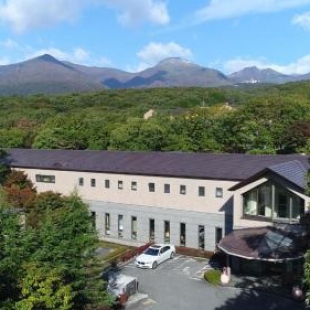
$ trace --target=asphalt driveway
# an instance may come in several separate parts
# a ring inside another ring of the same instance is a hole
[[[139,293],[143,298],[138,301],[131,302],[126,309],[131,310],[170,310],[174,309],[181,310],[260,310],[299,310],[304,309],[303,304],[271,294],[254,290],[245,290],[228,287],[215,287],[208,285],[202,277],[205,269],[209,268],[206,260],[202,259],[198,259],[182,256],[176,256],[174,259],[166,261],[154,270],[135,268],[133,261],[124,266],[121,271],[124,274],[137,277],[139,281]]]

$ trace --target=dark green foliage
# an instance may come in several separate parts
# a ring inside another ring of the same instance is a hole
[[[213,285],[220,285],[221,283],[221,271],[219,270],[209,270],[204,273],[204,279],[209,283]]]
[[[24,147],[62,149],[97,149],[168,151],[185,151],[269,153],[308,152],[310,143],[307,128],[310,121],[310,106],[309,81],[282,85],[249,86],[217,88],[163,88],[141,89],[105,90],[99,92],[56,96],[36,95],[24,97],[0,97],[0,106],[2,113],[0,117],[0,148]],[[156,114],[145,121],[142,116],[152,108]]]
[[[11,170],[7,152],[0,148],[0,184],[3,184],[4,180],[5,181]]]
[[[0,291],[0,309],[69,310],[89,309],[112,304],[114,299],[106,292],[103,280],[96,276],[90,274],[89,270],[93,270],[97,265],[95,251],[98,246],[98,238],[87,206],[76,194],[66,197],[50,192],[41,194],[34,200],[32,208],[38,212],[37,216],[32,223],[25,226],[21,224],[22,215],[14,211],[6,205],[2,195],[1,203],[4,207],[0,209],[0,274],[1,278]]]

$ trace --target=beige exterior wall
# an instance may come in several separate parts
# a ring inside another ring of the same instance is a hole
[[[30,178],[39,192],[50,190],[68,195],[76,189],[79,194],[83,199],[119,203],[125,204],[151,206],[160,208],[163,206],[170,209],[211,213],[223,213],[223,207],[232,197],[232,192],[227,190],[237,182],[208,180],[186,179],[145,176],[126,175],[98,173],[49,170],[23,169]],[[55,176],[55,183],[36,182],[35,174],[44,175],[51,175]],[[205,186],[205,196],[198,196],[198,190],[199,186]],[[216,197],[216,188],[223,188],[223,197]],[[155,183],[155,192],[149,192],[149,183]],[[170,184],[170,193],[164,193],[164,184]],[[186,194],[180,194],[180,186],[185,184],[186,190]],[[131,189],[131,182],[137,182],[137,191]],[[79,178],[84,178],[84,186],[79,186]],[[96,187],[91,187],[91,179],[96,179]],[[110,180],[110,188],[105,188],[105,180]],[[118,189],[118,181],[123,181],[123,189]],[[232,215],[232,210],[227,211]]]
[[[243,187],[239,189],[234,192],[234,199],[233,203],[234,207],[233,216],[234,229],[242,228],[257,227],[267,226],[273,224],[269,221],[263,221],[262,219],[258,220],[251,220],[243,218],[243,199],[242,195],[247,192],[265,182],[269,179],[265,178],[262,178],[258,180]],[[283,185],[288,190],[305,200],[305,212],[308,207],[310,202],[309,197],[297,191],[290,187],[290,184],[279,179],[275,178],[278,183]]]

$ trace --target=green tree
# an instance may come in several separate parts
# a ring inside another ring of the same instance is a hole
[[[0,149],[0,184],[4,184],[3,183],[7,177],[11,170],[9,162],[8,153],[6,152],[2,149]]]
[[[95,303],[94,302],[88,288],[91,286],[96,287],[95,282],[103,283],[96,292],[98,306],[112,303],[112,299],[104,289],[103,282],[99,278],[89,276],[89,271],[96,263],[95,251],[98,245],[98,238],[97,233],[92,223],[92,219],[88,210],[88,206],[76,195],[74,194],[68,197],[64,197],[58,208],[56,204],[58,198],[52,195],[46,195],[46,208],[36,228],[31,230],[30,238],[33,252],[31,256],[31,261],[35,262],[39,266],[46,266],[47,268],[40,271],[55,269],[62,272],[57,275],[62,275],[61,279],[57,280],[57,283],[62,283],[72,290],[72,309],[76,310],[81,309],[85,309],[86,305]],[[43,198],[39,201],[42,205]]]
[[[15,306],[16,310],[68,310],[73,309],[73,305],[74,293],[70,285],[70,284],[65,283],[64,271],[60,268],[50,268],[50,266],[39,266],[34,263],[23,264],[25,272],[20,284],[21,288],[21,300],[16,302]]]

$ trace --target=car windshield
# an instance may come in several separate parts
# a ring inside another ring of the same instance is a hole
[[[159,250],[160,249],[148,248],[144,254],[154,256],[158,256]]]

